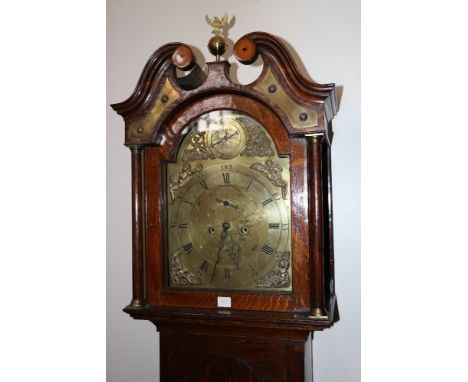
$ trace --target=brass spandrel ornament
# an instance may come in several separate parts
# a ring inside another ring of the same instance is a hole
[[[211,18],[206,15],[206,20],[208,24],[214,28],[212,32],[215,36],[210,39],[208,43],[208,47],[211,53],[216,57],[216,61],[220,61],[220,57],[224,54],[227,48],[227,45],[223,37],[220,36],[223,28],[227,23],[228,15],[226,12],[221,19],[215,16]]]
[[[202,164],[197,164],[193,170],[189,163],[188,163],[183,165],[181,171],[171,175],[169,182],[169,187],[171,199],[171,203],[173,203],[175,199],[175,192],[186,184],[194,174],[202,170],[203,168]]]
[[[199,275],[195,274],[188,269],[182,262],[181,258],[183,254],[183,250],[178,249],[172,256],[171,269],[171,280],[173,284],[178,285],[185,285],[189,284],[194,285],[199,285],[201,282]]]
[[[249,167],[265,175],[266,178],[274,185],[280,188],[283,199],[287,199],[287,191],[288,183],[282,179],[282,172],[283,170],[281,166],[271,160],[266,160],[265,164],[259,163],[254,163]]]

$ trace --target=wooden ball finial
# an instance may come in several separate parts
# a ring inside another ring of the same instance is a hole
[[[195,62],[194,56],[192,51],[190,47],[184,44],[180,44],[173,53],[172,57],[172,61],[175,66],[180,69],[184,71],[188,71],[194,66]]]
[[[242,63],[247,64],[253,63],[256,59],[258,54],[257,49],[255,42],[251,39],[246,37],[242,37],[244,38],[239,39],[234,46],[234,54],[237,59]]]

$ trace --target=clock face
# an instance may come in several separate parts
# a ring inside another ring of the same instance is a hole
[[[275,146],[268,133],[258,122],[245,115],[228,110],[209,112],[187,126],[187,133],[179,150],[177,162],[167,164],[168,194],[167,216],[168,226],[167,256],[170,288],[182,288],[199,289],[291,291],[291,262],[290,189],[289,158],[278,158]]]

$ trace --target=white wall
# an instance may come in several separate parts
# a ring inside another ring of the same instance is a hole
[[[226,10],[230,16],[235,15],[235,23],[230,29],[228,39],[234,42],[245,33],[257,30],[272,33],[282,38],[292,47],[295,57],[301,56],[301,67],[318,83],[334,82],[343,89],[339,113],[334,120],[333,165],[336,273],[336,284],[341,320],[331,329],[314,335],[314,382],[360,382],[360,5],[359,0],[246,0],[242,1],[214,0],[185,1],[127,0],[108,0],[107,39],[107,97],[108,104],[125,100],[132,92],[146,60],[160,46],[168,42],[179,41],[199,48],[207,60],[212,60],[206,48],[211,30],[204,20],[205,14],[221,16]],[[130,151],[123,146],[124,121],[108,107],[107,150],[108,249],[107,266],[107,364],[108,382],[159,382],[158,337],[153,325],[144,321],[134,321],[120,310],[131,300],[131,232]],[[233,65],[241,82],[252,81],[259,73],[259,68]],[[228,60],[235,64],[233,56]]]

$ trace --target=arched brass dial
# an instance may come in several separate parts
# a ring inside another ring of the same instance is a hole
[[[290,250],[291,242],[289,183],[289,159],[264,154],[274,153],[274,145],[264,129],[255,121],[241,114],[224,115],[219,112],[209,118],[204,117],[194,124],[179,151],[179,158],[200,154],[206,150],[206,159],[183,161],[168,165],[168,191],[171,201],[168,207],[168,239],[169,287],[234,290],[256,290],[261,289],[287,291],[291,290]],[[270,146],[261,148],[252,155],[252,150],[245,150],[249,141],[255,140],[255,136],[263,138],[256,141]],[[204,146],[197,147],[193,142],[199,142],[202,137]]]

